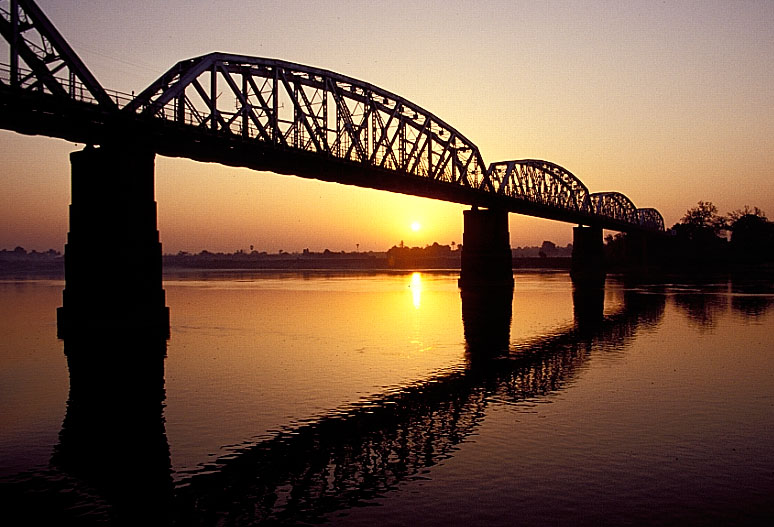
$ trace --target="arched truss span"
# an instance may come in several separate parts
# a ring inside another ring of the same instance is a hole
[[[663,218],[659,211],[653,208],[641,208],[637,209],[639,225],[647,230],[663,231],[665,230],[665,226]]]
[[[329,71],[278,60],[218,53],[214,53],[178,63],[134,99],[123,111],[175,121],[211,132],[261,142],[276,148],[293,149],[415,176],[476,188],[484,186],[484,164],[477,147],[455,129],[431,113],[403,98],[370,84]]]
[[[579,212],[589,212],[589,193],[587,187],[573,174],[559,165],[543,160],[526,159],[500,162],[491,164],[487,171],[487,179],[491,185],[491,192],[511,197],[523,199],[533,203],[546,205]]]
[[[625,223],[639,225],[639,217],[636,206],[629,198],[622,194],[617,192],[601,192],[591,194],[589,197],[591,212],[598,215],[607,217]]]

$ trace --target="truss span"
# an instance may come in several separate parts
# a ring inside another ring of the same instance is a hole
[[[580,212],[588,213],[589,190],[574,174],[560,166],[550,162],[541,160],[527,159],[492,163],[487,172],[487,178],[492,186],[492,191],[498,194],[525,200],[537,204],[550,206]]]
[[[476,189],[483,185],[484,165],[478,148],[455,129],[431,113],[401,97],[365,82],[332,72],[279,60],[218,53],[214,53],[178,63],[134,99],[123,111],[170,120],[214,133],[256,141],[278,148],[295,150]]]
[[[619,223],[640,227],[636,214],[621,213],[631,201],[622,196],[611,201],[605,197],[596,209],[587,187],[571,172],[551,162],[533,159],[507,161],[493,164],[486,171],[478,148],[458,131],[430,112],[399,96],[370,84],[334,72],[279,60],[218,53],[214,53],[179,62],[123,108],[122,113],[148,119],[162,119],[211,136],[241,140],[277,151],[292,152],[388,172],[397,180],[401,176],[420,178],[426,188],[448,186],[468,191],[460,201],[487,206],[504,206],[514,211],[572,221],[591,222],[596,214]],[[454,201],[463,195],[454,190]]]
[[[622,193],[616,192],[600,192],[589,195],[590,208],[593,214],[609,218],[624,223],[639,225],[639,216],[636,207],[632,201]]]
[[[663,218],[659,211],[654,208],[641,208],[637,209],[639,225],[647,230],[660,231],[665,231],[665,226]]]

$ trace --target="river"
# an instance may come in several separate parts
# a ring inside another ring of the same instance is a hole
[[[774,293],[771,280],[718,278],[642,285],[609,276],[604,291],[575,291],[566,272],[517,272],[513,295],[460,295],[455,272],[234,272],[170,273],[164,283],[173,326],[167,342],[135,334],[97,336],[64,342],[56,338],[56,307],[61,305],[62,280],[32,279],[0,280],[0,499],[6,520],[19,512],[27,523],[126,524],[229,525],[296,524],[371,525],[565,525],[770,524],[774,518]]]

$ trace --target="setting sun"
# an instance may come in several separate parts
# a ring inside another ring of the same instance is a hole
[[[419,231],[421,229],[421,225],[419,222],[415,221],[411,223],[411,230],[415,232]]]

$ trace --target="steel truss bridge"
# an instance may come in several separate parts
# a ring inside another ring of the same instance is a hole
[[[655,208],[639,208],[620,192],[592,192],[573,173],[551,162],[531,158],[485,164],[478,147],[454,127],[414,103],[371,84],[333,72],[280,60],[219,53],[213,53],[179,62],[136,96],[104,89],[33,0],[0,0],[0,30],[4,38],[7,61],[0,63],[0,128],[27,134],[45,135],[88,144],[116,143],[146,147],[161,154],[402,193],[621,231],[664,231],[664,219]]]

